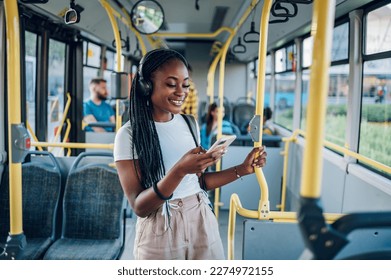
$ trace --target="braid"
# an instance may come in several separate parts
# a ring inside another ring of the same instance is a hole
[[[140,77],[138,72],[132,82],[130,98],[129,116],[132,132],[133,143],[132,147],[133,159],[137,152],[138,157],[139,169],[137,175],[143,187],[148,188],[161,179],[165,174],[165,170],[161,148],[155,124],[153,118],[153,105],[151,99],[151,94],[146,96],[137,92],[137,83]],[[151,81],[152,74],[156,71],[164,64],[173,59],[177,59],[183,62],[187,67],[188,65],[186,61],[180,54],[175,51],[167,49],[159,49],[146,54],[142,67],[143,80]]]

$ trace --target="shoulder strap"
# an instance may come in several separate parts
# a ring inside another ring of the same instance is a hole
[[[186,122],[193,137],[194,141],[196,145],[197,148],[199,146],[198,142],[199,144],[198,138],[197,127],[195,119],[193,115],[182,114],[181,116],[183,117]]]

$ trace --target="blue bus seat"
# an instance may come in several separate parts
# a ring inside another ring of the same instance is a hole
[[[125,221],[124,217],[125,201],[125,197],[120,184],[118,175],[115,169],[103,163],[91,163],[84,166],[78,166],[82,158],[89,156],[104,156],[112,158],[112,153],[91,153],[84,152],[77,157],[68,175],[64,193],[63,206],[63,225],[61,238],[56,241],[49,249],[43,259],[72,260],[100,260],[115,259],[119,258],[122,252],[124,244],[124,235]]]
[[[238,103],[233,107],[232,116],[232,120],[234,124],[238,126],[241,132],[241,134],[245,134],[244,135],[248,133],[248,125],[250,121],[253,117],[255,113],[255,105],[246,103]]]
[[[30,162],[22,164],[22,196],[23,218],[23,230],[26,237],[27,244],[20,257],[22,259],[42,259],[44,254],[49,247],[55,240],[56,224],[56,214],[58,209],[61,193],[61,176],[59,166],[56,160],[50,152],[43,152],[31,151],[30,154],[42,155],[47,156],[52,159],[52,164],[44,162]],[[9,208],[9,173],[7,169],[3,176],[0,188],[0,242],[5,244],[10,227]]]

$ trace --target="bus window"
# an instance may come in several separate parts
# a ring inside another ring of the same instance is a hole
[[[364,62],[363,77],[363,86],[362,107],[360,131],[359,153],[369,157],[386,165],[391,166],[391,137],[391,97],[390,93],[391,85],[391,58],[368,61]]]
[[[367,14],[366,21],[366,28],[365,51],[366,54],[373,54],[381,52],[389,51],[391,50],[391,46],[389,38],[391,37],[391,31],[389,27],[391,23],[391,4],[387,5],[372,11]]]
[[[26,88],[26,97],[27,105],[26,103],[27,113],[27,120],[31,128],[33,133],[36,134],[35,125],[35,119],[36,113],[35,115],[36,93],[36,57],[37,39],[37,35],[33,33],[26,31],[25,34],[25,58]],[[33,147],[30,149],[34,149]]]
[[[57,126],[59,126],[63,113],[64,107],[64,88],[65,66],[65,44],[56,40],[50,39],[49,43],[48,76],[48,104],[47,102],[48,110],[48,120],[47,118],[48,126],[47,135],[49,143],[55,141],[55,135],[58,129],[61,129]],[[61,142],[61,136],[56,140]]]

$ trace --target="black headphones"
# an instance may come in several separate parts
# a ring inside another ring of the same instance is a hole
[[[138,68],[138,80],[136,86],[136,92],[146,97],[151,95],[151,94],[153,90],[153,85],[151,81],[149,80],[144,79],[143,74],[143,65],[153,53],[160,51],[168,51],[176,54],[182,61],[185,65],[188,68],[188,64],[186,59],[178,52],[174,50],[170,49],[156,49],[151,51],[141,58]]]

